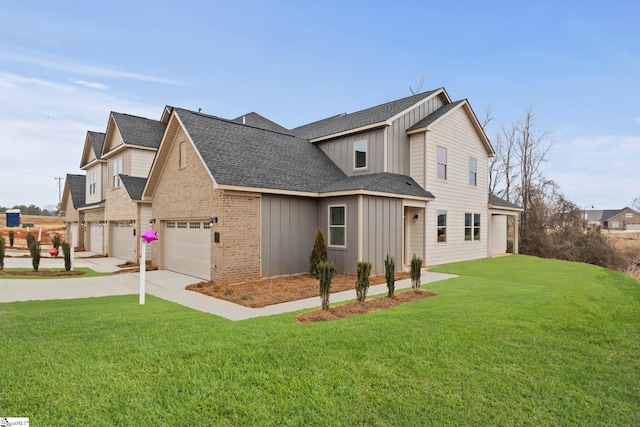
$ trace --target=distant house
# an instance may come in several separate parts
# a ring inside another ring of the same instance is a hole
[[[85,175],[71,174],[67,173],[61,203],[61,210],[64,215],[64,221],[67,232],[66,241],[73,245],[74,248],[83,247],[83,244],[78,244],[84,241],[84,229],[82,226],[84,223],[84,213],[81,209],[86,206],[85,197]],[[68,238],[71,234],[71,239]]]
[[[599,226],[603,229],[617,231],[640,231],[640,213],[628,207],[622,209],[606,210],[584,210],[585,218],[589,224]]]

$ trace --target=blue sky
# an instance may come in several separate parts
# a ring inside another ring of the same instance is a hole
[[[344,112],[352,112],[409,95],[424,77],[423,91],[444,86],[453,100],[467,98],[480,119],[489,106],[495,118],[486,132],[492,141],[501,124],[510,126],[532,108],[538,131],[548,131],[554,145],[544,166],[547,177],[557,182],[568,198],[582,207],[623,208],[640,194],[640,25],[640,2],[620,0],[610,7],[599,1],[475,1],[345,1],[297,2],[137,1],[83,2],[63,1],[0,2],[0,206],[34,203],[42,207],[58,203],[58,184],[54,178],[77,172],[87,129],[104,132],[110,110],[158,119],[167,103],[231,119],[253,110],[288,128]]]

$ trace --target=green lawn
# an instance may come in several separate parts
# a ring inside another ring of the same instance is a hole
[[[23,279],[27,280],[32,279],[39,279],[37,280],[46,279],[53,280],[63,278],[81,278],[96,277],[112,275],[114,273],[105,273],[97,272],[89,268],[80,267],[78,268],[74,268],[75,271],[82,271],[85,273],[81,275],[71,276],[36,276],[14,275],[9,274],[0,276],[0,279]],[[2,271],[9,273],[13,271],[33,271],[33,268],[8,268]],[[40,268],[39,271],[65,271],[65,268]]]
[[[32,426],[55,425],[234,425],[351,426],[485,425],[582,426],[640,425],[640,283],[615,272],[588,265],[518,256],[447,265],[436,270],[462,276],[427,286],[439,295],[389,310],[332,322],[298,325],[294,313],[234,323],[149,296],[146,305],[139,307],[137,296],[0,304],[0,342],[3,348],[0,366],[0,416],[29,417]]]

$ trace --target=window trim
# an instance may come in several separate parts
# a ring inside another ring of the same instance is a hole
[[[186,152],[187,150],[186,141],[183,141],[179,143],[179,169],[183,169],[186,168],[187,164]]]
[[[347,208],[346,204],[335,204],[328,206],[328,222],[327,220],[328,227],[328,231],[327,238],[328,247],[341,248],[347,248],[347,228],[346,224],[347,214]],[[343,208],[344,215],[343,220],[344,224],[339,224],[335,225],[331,224],[332,218],[331,212],[332,208]],[[342,228],[343,232],[344,240],[342,245],[332,243],[332,237],[331,232],[332,228]]]
[[[476,212],[464,212],[464,242],[477,242],[481,241],[481,214]],[[469,215],[470,223],[467,222],[467,217]],[[476,226],[476,216],[478,221]],[[469,231],[469,234],[466,232]]]
[[[89,194],[92,195],[96,194],[97,188],[97,181],[96,172],[94,171],[89,174]]]
[[[119,188],[121,185],[121,181],[119,175],[123,173],[123,158],[121,155],[120,157],[114,158],[112,164],[112,188]],[[119,165],[119,169],[115,167]]]
[[[475,187],[477,187],[477,159],[474,157],[469,157],[469,185]],[[474,166],[472,170],[472,167],[472,161],[474,162]],[[471,181],[472,176],[473,178],[473,184]]]
[[[436,210],[436,243],[438,244],[443,243],[447,243],[447,211],[445,210]],[[439,217],[444,214],[444,225],[441,226],[439,223]],[[444,239],[440,241],[440,230],[443,229],[444,231],[443,235]]]
[[[354,141],[353,146],[353,167],[354,171],[364,170],[368,169],[368,140],[364,139],[366,140],[360,140]],[[357,164],[357,146],[360,144],[364,144],[365,148],[364,149],[364,155],[365,165],[363,166],[358,167]]]
[[[447,181],[448,151],[446,147],[438,145],[436,151],[436,160],[437,164],[436,171],[436,176],[438,180]],[[439,154],[441,149],[444,150],[444,163],[440,163],[440,158]],[[443,165],[443,169],[444,175],[442,178],[440,175],[440,166]]]

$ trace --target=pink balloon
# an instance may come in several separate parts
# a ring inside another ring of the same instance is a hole
[[[157,231],[152,229],[148,229],[140,236],[143,241],[148,244],[154,241],[158,240],[157,233]]]

